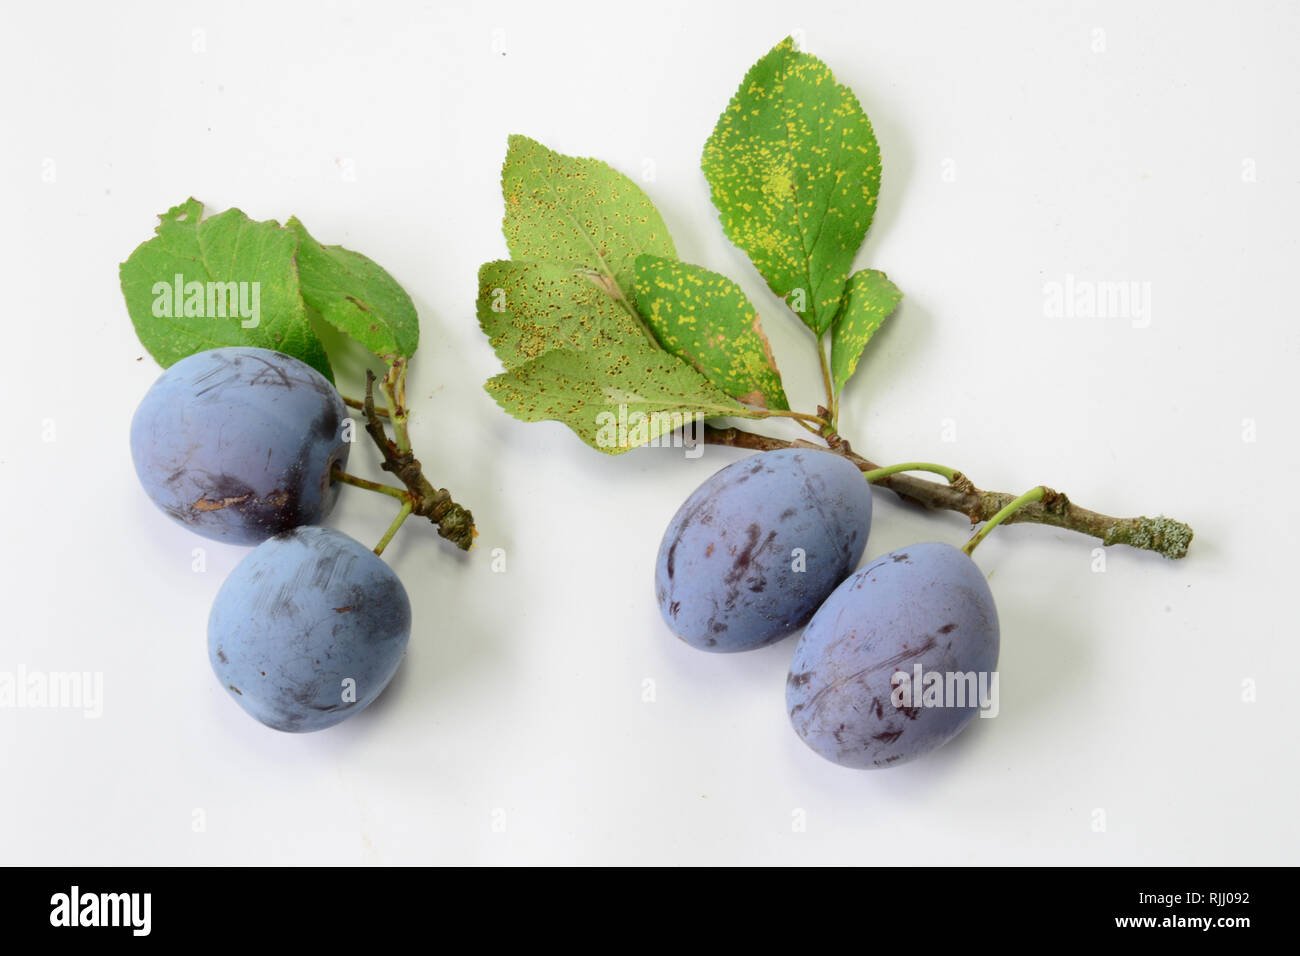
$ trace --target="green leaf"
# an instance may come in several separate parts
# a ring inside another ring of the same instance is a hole
[[[601,287],[568,266],[556,263],[501,260],[487,263],[480,268],[477,313],[481,327],[506,369],[513,369],[552,349],[621,349],[627,340],[647,339],[646,331]]]
[[[632,448],[652,442],[693,421],[716,416],[754,417],[754,411],[733,401],[687,364],[643,338],[627,339],[622,348],[554,349],[487,381],[485,388],[505,411],[523,421],[555,420],[567,424],[587,445],[609,454],[620,454]]]
[[[394,357],[409,358],[417,349],[419,336],[418,316],[411,298],[389,273],[367,257],[339,246],[323,246],[310,235],[300,220],[292,216],[285,225],[298,235],[297,263],[302,295],[307,304],[333,326],[381,358],[389,361]]]
[[[332,372],[325,351],[309,323],[294,259],[298,237],[274,221],[254,222],[236,208],[202,220],[203,204],[192,198],[161,215],[156,236],[138,247],[120,267],[120,282],[127,309],[142,345],[164,368],[195,352],[226,346],[250,346],[274,349],[305,361],[332,381]]]
[[[633,181],[599,160],[564,156],[523,135],[511,135],[502,173],[505,213],[503,228],[512,259],[550,261],[593,271],[631,313],[634,290],[634,261],[643,252],[675,258],[676,253],[664,220],[645,194]]]
[[[886,318],[895,310],[902,298],[902,293],[887,277],[884,272],[873,270],[861,270],[850,277],[846,286],[843,307],[832,328],[831,363],[836,391],[840,391],[856,369],[860,357],[867,343]]]
[[[880,181],[880,152],[869,121],[851,90],[837,83],[824,62],[796,50],[788,37],[751,67],[706,144],[702,164],[726,235],[746,253],[770,286],[819,336],[829,327],[837,311],[845,281],[872,218]]]
[[[641,255],[636,261],[636,298],[638,309],[660,346],[691,364],[712,384],[743,403],[763,408],[786,410],[790,409],[768,341],[762,330],[759,317],[739,286],[728,278],[701,267],[652,255]]]

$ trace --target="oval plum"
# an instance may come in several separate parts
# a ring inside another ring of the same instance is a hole
[[[965,553],[945,543],[916,544],[876,559],[841,584],[816,613],[797,644],[787,680],[787,709],[796,732],[813,750],[837,764],[860,769],[896,766],[933,750],[957,735],[983,706],[996,706],[999,627],[992,595],[983,574]]]
[[[656,593],[661,613],[672,632],[690,645],[707,651],[732,652],[757,648],[777,640],[806,623],[821,602],[854,569],[866,546],[871,520],[871,490],[858,468],[840,455],[813,449],[782,449],[747,457],[717,472],[691,494],[668,525],[656,561]]]

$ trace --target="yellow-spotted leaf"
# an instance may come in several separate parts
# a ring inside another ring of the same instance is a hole
[[[587,445],[614,456],[638,446],[671,440],[674,432],[685,427],[688,435],[695,435],[704,419],[723,416],[752,417],[755,411],[734,401],[687,364],[641,336],[628,339],[621,348],[554,349],[488,380],[485,387],[504,410],[519,420],[531,422],[553,420],[567,424]]]
[[[661,347],[692,365],[712,384],[744,404],[771,409],[790,409],[774,358],[756,312],[739,286],[725,277],[701,267],[653,255],[641,255],[636,261],[636,307]]]
[[[502,174],[505,209],[503,228],[512,258],[519,260],[549,261],[587,270],[632,312],[635,256],[644,253],[675,257],[675,249],[663,219],[648,197],[633,181],[599,160],[565,156],[523,135],[511,135]]]
[[[850,277],[846,285],[843,306],[832,327],[831,365],[836,391],[841,390],[854,372],[867,343],[888,316],[895,310],[902,298],[902,293],[887,277],[884,272],[876,270],[861,270]]]
[[[480,269],[477,314],[482,329],[505,367],[511,370],[553,349],[620,349],[626,340],[647,339],[647,332],[610,295],[587,276],[559,263],[500,260],[484,264]]]
[[[819,336],[831,326],[855,255],[873,218],[880,181],[880,152],[870,123],[853,92],[837,82],[822,60],[796,50],[788,37],[750,68],[705,145],[702,165],[725,232],[748,256],[770,286]]]

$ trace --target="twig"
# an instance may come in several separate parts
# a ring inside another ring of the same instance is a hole
[[[374,406],[373,394],[376,378],[372,371],[367,370],[366,389],[363,411],[366,420],[365,429],[377,446],[384,460],[381,467],[398,478],[411,494],[411,513],[425,517],[438,527],[439,534],[463,550],[469,550],[476,532],[471,512],[454,502],[446,489],[437,489],[425,478],[420,463],[408,448],[402,450],[387,434]],[[400,415],[404,425],[404,409],[400,402],[393,405],[395,415]]]
[[[1026,504],[1004,519],[1005,523],[1032,522],[1066,529],[1099,538],[1104,545],[1121,544],[1156,552],[1170,559],[1184,558],[1193,536],[1191,526],[1167,517],[1116,518],[1074,505],[1065,494],[1056,493],[1042,500]],[[1015,500],[1017,495],[978,489],[959,471],[952,482],[944,484],[901,473],[880,477],[874,483],[893,491],[901,498],[929,509],[954,511],[966,515],[972,524],[990,520]],[[806,441],[797,443],[745,431],[734,427],[723,429],[705,425],[705,443],[764,451],[799,446],[810,447]],[[863,471],[876,471],[880,467],[852,451],[848,443],[836,435],[828,439],[830,451],[843,455]]]

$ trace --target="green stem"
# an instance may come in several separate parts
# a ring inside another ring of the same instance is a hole
[[[909,462],[888,466],[863,472],[863,477],[869,482],[874,482],[878,480],[901,472],[916,471],[924,471],[941,475],[951,483],[957,480],[959,475],[959,471],[938,464],[923,462]]]
[[[826,419],[816,415],[780,409],[754,409],[758,413],[755,417],[765,418],[772,417],[783,417],[824,427],[828,424]]]
[[[1024,505],[1040,500],[1047,494],[1047,489],[1040,485],[1028,491],[1011,501],[990,518],[980,530],[963,546],[962,551],[969,556],[984,538],[998,525],[1007,519]]]
[[[408,499],[403,502],[398,514],[382,538],[373,550],[376,555],[381,555],[397,531],[412,511],[412,502]]]
[[[340,395],[346,406],[360,410],[364,410],[364,402],[359,399],[352,398],[348,396]],[[389,413],[387,409],[380,406],[376,406],[375,411],[380,417],[389,418]]]
[[[827,399],[826,411],[829,418],[829,428],[832,433],[838,432],[838,399],[834,389],[833,379],[823,343],[823,336],[818,336],[816,342]]]
[[[331,473],[331,479],[346,484],[391,496],[400,500],[407,500],[410,493],[404,490],[365,479],[347,473],[335,466]]]
[[[390,412],[389,418],[393,426],[395,443],[399,452],[405,453],[411,451],[411,445],[407,428],[407,413],[405,397],[406,360],[402,358],[394,358],[384,378],[380,383],[380,389],[388,400]]]

